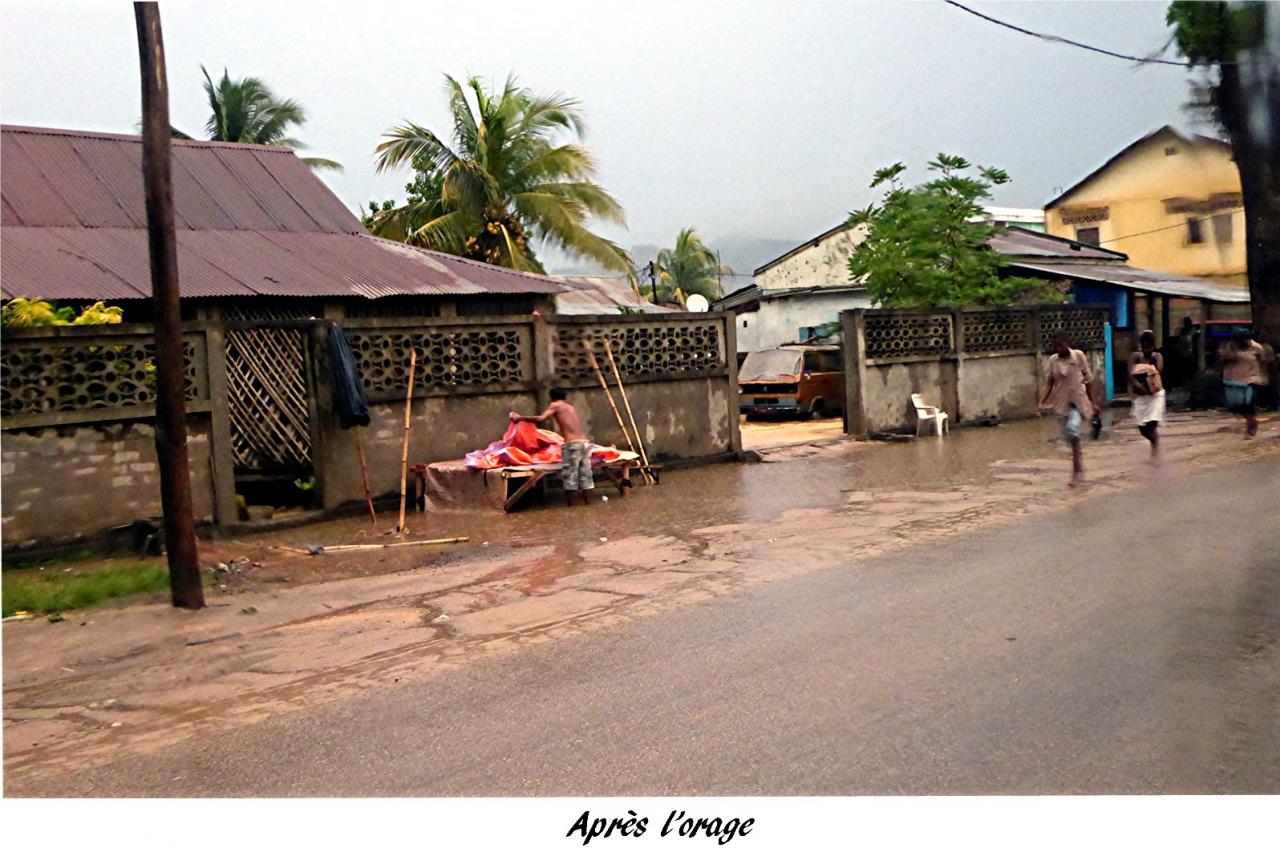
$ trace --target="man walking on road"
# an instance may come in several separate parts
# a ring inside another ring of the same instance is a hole
[[[1072,448],[1072,477],[1069,485],[1073,487],[1084,482],[1081,439],[1086,421],[1100,414],[1100,407],[1093,399],[1092,373],[1083,351],[1072,348],[1067,334],[1059,332],[1053,337],[1052,346],[1055,355],[1049,360],[1046,390],[1039,403],[1038,414],[1047,406],[1051,406],[1058,417],[1062,433]]]
[[[1140,350],[1131,354],[1128,365],[1129,387],[1132,398],[1132,417],[1138,425],[1140,434],[1150,442],[1152,457],[1157,456],[1159,444],[1158,427],[1163,420],[1165,409],[1165,391],[1163,387],[1164,359],[1161,353],[1155,351],[1155,334],[1148,329],[1140,335]]]
[[[1244,416],[1246,423],[1246,439],[1252,439],[1257,434],[1256,394],[1263,382],[1265,351],[1259,343],[1251,339],[1249,330],[1239,326],[1235,331],[1231,340],[1220,347],[1219,356],[1223,363],[1223,382],[1227,405],[1230,410]]]

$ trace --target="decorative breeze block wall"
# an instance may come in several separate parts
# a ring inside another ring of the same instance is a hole
[[[870,359],[889,359],[924,356],[941,356],[953,352],[953,339],[950,313],[885,313],[867,312],[865,318],[864,336],[866,356]]]
[[[612,382],[607,349],[611,349],[621,375],[634,380],[665,378],[694,378],[711,376],[726,367],[721,319],[703,321],[678,321],[646,323],[598,323],[592,324],[554,323],[554,374],[557,381],[575,385],[596,385],[597,379],[583,340],[592,346],[599,366]]]
[[[534,379],[531,325],[526,324],[502,324],[489,326],[450,326],[388,329],[348,328],[347,335],[370,401],[403,398],[407,386],[410,348],[416,350],[415,394],[447,393],[460,389],[497,391],[518,389]]]
[[[90,337],[13,338],[6,343],[0,356],[0,412],[6,416],[152,405],[155,401],[155,346],[151,335]],[[185,378],[186,398],[191,401],[209,398],[203,367],[198,366],[201,340],[184,338]]]

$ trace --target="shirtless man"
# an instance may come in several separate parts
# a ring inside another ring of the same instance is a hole
[[[562,449],[562,477],[567,505],[572,506],[575,494],[579,495],[583,506],[588,504],[588,492],[594,488],[590,454],[590,443],[583,429],[578,411],[566,400],[567,394],[565,389],[557,387],[550,390],[551,403],[541,415],[525,416],[513,411],[509,414],[513,422],[527,422],[541,424],[552,418],[565,440]]]

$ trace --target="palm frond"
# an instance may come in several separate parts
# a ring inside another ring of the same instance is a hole
[[[380,172],[404,164],[412,164],[419,160],[429,163],[431,168],[443,171],[459,160],[458,155],[442,140],[431,131],[410,121],[401,126],[395,127],[383,136],[390,139],[376,147],[376,171]]]
[[[321,157],[299,157],[300,161],[314,169],[337,171],[344,171],[344,166],[337,161]]]
[[[538,186],[540,192],[562,197],[579,205],[589,214],[616,223],[625,224],[625,211],[615,198],[597,184],[586,181],[567,183],[544,183]]]

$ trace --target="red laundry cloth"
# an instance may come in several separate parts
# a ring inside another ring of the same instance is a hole
[[[512,422],[501,440],[491,443],[488,447],[468,453],[465,457],[465,464],[468,468],[479,470],[510,466],[546,464],[561,464],[563,437],[554,432],[538,428],[530,422]],[[619,458],[619,451],[615,448],[591,444],[591,458],[593,463],[598,465]]]

